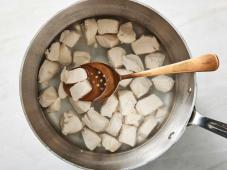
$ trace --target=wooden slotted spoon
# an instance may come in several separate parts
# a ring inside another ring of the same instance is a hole
[[[167,74],[172,74],[187,73],[198,72],[215,71],[219,66],[219,62],[218,58],[216,54],[206,54],[201,56],[186,60],[172,64],[164,66],[149,70],[133,73],[125,75],[120,75],[110,66],[103,63],[94,62],[81,65],[81,67],[85,69],[88,75],[88,79],[92,86],[92,90],[86,95],[79,100],[86,101],[103,101],[113,94],[117,88],[120,81],[126,79],[140,77],[146,77],[162,75]],[[74,84],[64,84],[64,89],[68,95],[71,95],[69,90]]]

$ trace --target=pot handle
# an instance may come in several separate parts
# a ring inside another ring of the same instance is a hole
[[[188,125],[194,125],[199,126],[203,128],[219,135],[223,137],[227,138],[227,124],[225,123],[220,122],[216,120],[203,116],[198,112],[194,109],[194,110],[190,119]]]

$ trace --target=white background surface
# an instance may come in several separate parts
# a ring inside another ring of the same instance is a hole
[[[20,104],[19,91],[19,74],[21,62],[26,49],[32,38],[42,25],[48,20],[57,12],[75,2],[72,0],[64,0],[60,1],[52,0],[0,0],[0,106],[1,110],[0,117],[0,170],[12,170],[16,169],[31,170],[51,169],[60,170],[68,170],[77,168],[62,161],[47,150],[38,140],[30,129],[24,115]],[[219,53],[221,65],[218,71],[211,73],[202,73],[197,76],[198,80],[198,88],[197,109],[205,115],[222,121],[227,122],[227,20],[227,0],[189,0],[139,0],[150,5],[172,22],[182,35],[186,41],[193,55],[197,55],[211,51]],[[189,127],[179,142],[166,153],[155,161],[141,168],[142,170],[155,169],[167,169],[171,170],[182,169],[189,170],[193,169],[204,170],[227,170],[227,140],[197,127]]]

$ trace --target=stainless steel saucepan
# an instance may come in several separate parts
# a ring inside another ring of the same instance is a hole
[[[20,81],[20,91],[22,104],[26,117],[32,128],[44,145],[62,158],[72,163],[77,166],[95,169],[130,169],[141,166],[157,158],[169,149],[181,136],[188,125],[197,125],[222,136],[227,138],[227,124],[222,123],[203,116],[195,110],[196,88],[196,83],[195,74],[184,74],[176,75],[176,81],[175,90],[176,94],[172,108],[171,113],[166,121],[153,137],[143,144],[135,148],[125,152],[115,153],[111,154],[97,153],[86,151],[82,152],[80,148],[65,140],[51,125],[46,118],[37,100],[38,96],[37,78],[38,70],[42,61],[42,57],[45,50],[53,39],[67,26],[75,22],[89,17],[100,16],[112,16],[123,17],[127,19],[138,23],[145,27],[157,36],[160,41],[165,48],[170,58],[171,62],[176,62],[190,58],[190,53],[183,39],[169,23],[153,9],[132,1],[124,0],[87,0],[74,5],[64,10],[51,19],[40,31],[33,40],[26,53],[21,72]]]

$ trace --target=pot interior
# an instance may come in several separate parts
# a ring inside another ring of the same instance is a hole
[[[86,147],[82,138],[81,133],[77,133],[65,136],[61,134],[60,126],[59,122],[61,117],[63,113],[69,110],[74,110],[68,100],[68,98],[64,99],[61,99],[61,109],[57,112],[52,113],[48,113],[44,108],[43,113],[44,115],[57,132],[61,136],[65,139],[73,144],[82,150],[89,151]],[[88,52],[91,56],[91,62],[100,62],[110,64],[107,58],[107,52],[109,49],[99,46],[95,48],[94,46],[89,46],[86,44],[86,40],[83,35],[74,47],[73,47],[71,51],[84,51]],[[173,105],[175,93],[175,89],[174,89],[167,93],[163,93],[156,90],[153,86],[149,91],[144,97],[154,94],[161,98],[168,110],[168,114],[171,112]],[[133,27],[138,37],[145,35],[153,35],[151,32],[139,24],[133,21]],[[49,86],[54,86],[57,90],[60,82],[60,73],[49,81]],[[99,19],[104,18],[117,19],[122,24],[130,21],[125,18],[112,16],[100,16],[94,18]],[[159,52],[165,53],[165,58],[164,65],[171,64],[168,54],[162,44],[160,42],[160,48]],[[126,50],[126,54],[133,54],[130,44],[121,44],[117,47],[121,47]],[[165,121],[161,121],[156,127],[148,137],[149,140],[160,129],[162,125]],[[136,148],[123,144],[122,144],[121,148],[114,153],[127,151]],[[92,152],[101,153],[111,153],[103,148],[103,147],[98,147]],[[82,25],[84,21],[79,21],[70,25],[64,29],[75,30],[74,26],[77,24]],[[92,107],[94,107],[98,112],[100,109],[102,104],[99,102],[95,102],[97,103],[92,103]],[[59,40],[60,35],[57,35],[51,43]],[[142,61],[145,66],[144,61],[146,55],[140,55]],[[118,90],[124,89],[125,90],[130,90],[129,86],[126,88],[119,87]],[[43,89],[39,87],[39,93],[42,93]],[[81,115],[77,114],[81,119],[85,115],[83,114]],[[146,140],[135,147],[142,145]],[[42,58],[45,59],[45,55],[43,55]],[[174,79],[175,75],[171,75]],[[167,115],[165,119],[169,118]]]

